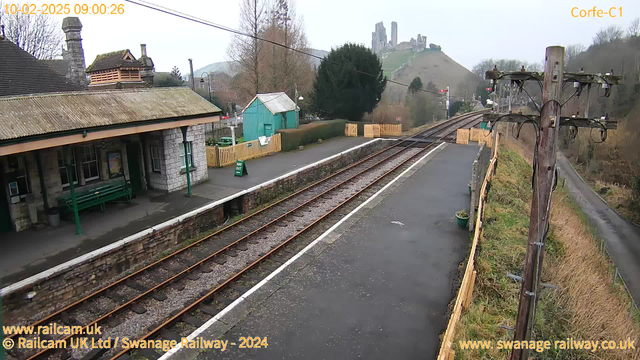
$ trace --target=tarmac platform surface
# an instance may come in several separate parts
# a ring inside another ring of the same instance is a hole
[[[470,242],[469,232],[458,228],[453,215],[459,209],[469,210],[470,197],[468,188],[473,160],[478,150],[477,146],[446,144],[432,153],[422,165],[417,166],[326,236],[322,236],[303,254],[271,279],[257,285],[234,304],[230,310],[199,329],[192,335],[207,339],[229,340],[227,351],[182,349],[165,354],[162,359],[182,360],[225,359],[393,359],[431,359],[436,357],[439,347],[439,335],[446,328],[448,303],[453,299],[459,274],[458,267],[467,254]],[[240,336],[268,337],[267,349],[238,349]]]
[[[249,175],[242,177],[234,177],[234,166],[222,168],[209,168],[209,179],[203,183],[193,186],[193,197],[185,197],[186,189],[170,193],[152,190],[139,194],[129,203],[109,203],[104,213],[97,210],[81,213],[81,220],[83,235],[75,235],[75,224],[71,221],[62,221],[58,228],[47,227],[41,230],[30,230],[1,234],[0,243],[2,250],[0,254],[0,288],[11,284],[108,245],[133,234],[208,204],[252,187],[372,140],[359,137],[339,137],[308,146],[303,150],[279,153],[264,157],[246,161]]]

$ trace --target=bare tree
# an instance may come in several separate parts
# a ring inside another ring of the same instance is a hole
[[[14,14],[8,14],[4,9],[4,4],[0,0],[0,24],[5,25],[5,34],[7,38],[18,46],[38,59],[51,59],[60,55],[63,42],[63,34],[61,30],[60,25],[53,17],[41,14],[25,14],[21,12]],[[21,8],[20,4],[17,8]]]
[[[623,37],[624,33],[620,27],[613,25],[606,28],[599,30],[594,37],[593,40],[594,45],[600,45],[606,43],[612,43],[621,40]]]
[[[310,52],[305,32],[303,20],[295,14],[295,3],[291,0],[277,0],[271,5],[270,18],[264,30],[263,37],[269,40],[286,46],[286,48],[269,43],[263,44],[264,59],[263,74],[267,81],[269,91],[286,91],[292,98],[294,94],[294,88],[298,85],[298,91],[302,93],[310,91],[314,74],[311,62],[308,56],[299,52]]]
[[[640,33],[640,18],[635,18],[630,24],[627,30],[627,34],[629,37],[638,36]]]
[[[472,72],[481,78],[484,79],[484,78],[486,71],[493,69],[495,62],[493,59],[484,59],[479,63],[477,64],[472,68]]]
[[[262,42],[257,39],[261,35],[266,17],[265,6],[263,0],[243,0],[240,7],[240,25],[239,30],[243,33],[251,36],[235,35],[228,48],[228,54],[234,68],[238,75],[236,78],[236,86],[241,90],[242,96],[245,100],[249,100],[261,90],[260,69]]]
[[[472,72],[480,77],[484,79],[485,73],[487,71],[493,69],[495,65],[499,71],[520,71],[523,65],[527,71],[538,71],[536,70],[531,70],[527,67],[534,64],[528,64],[528,62],[515,59],[486,59],[483,60],[472,68]]]
[[[565,52],[565,65],[567,66],[571,66],[572,62],[577,58],[579,54],[586,50],[585,46],[582,44],[578,43],[576,44],[572,44],[567,46]]]
[[[544,69],[544,65],[543,67],[544,61],[544,59],[541,63],[537,62],[531,63],[524,63],[523,66],[525,66],[526,71],[533,72],[542,72]]]

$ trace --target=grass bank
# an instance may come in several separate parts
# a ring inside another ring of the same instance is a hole
[[[640,223],[640,201],[634,193],[633,189],[623,184],[605,181],[595,178],[590,172],[587,165],[577,163],[571,158],[571,164],[582,177],[589,186],[597,193],[614,209],[624,218],[639,225]]]
[[[543,289],[538,304],[534,340],[564,340],[571,337],[577,340],[636,340],[636,350],[599,350],[595,351],[550,349],[540,353],[532,352],[530,358],[543,359],[640,359],[640,328],[636,312],[630,312],[629,299],[620,285],[614,285],[609,261],[599,252],[595,238],[595,232],[565,189],[558,186],[554,194],[550,229],[547,240],[542,282],[558,285],[557,289]],[[500,326],[514,327],[515,323],[520,285],[507,277],[507,273],[521,275],[527,240],[531,194],[531,166],[518,146],[500,147],[497,170],[488,193],[484,217],[484,234],[479,243],[476,263],[477,275],[471,307],[463,313],[457,329],[454,347],[457,359],[505,359],[510,353],[495,347],[497,340],[512,340],[513,334]],[[458,340],[493,340],[494,348],[479,350],[460,350]]]

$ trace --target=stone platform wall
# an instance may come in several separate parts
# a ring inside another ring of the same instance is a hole
[[[4,325],[16,324],[19,319],[28,318],[42,311],[51,311],[52,304],[70,304],[147,264],[164,252],[187,240],[198,238],[200,234],[221,224],[225,217],[225,211],[244,213],[319,180],[381,149],[391,146],[394,142],[381,140],[372,142],[329,159],[323,162],[247,190],[243,194],[228,198],[225,202],[210,204],[208,209],[195,211],[151,228],[63,264],[3,289],[1,294]],[[26,296],[31,292],[35,292],[35,296],[30,300]]]

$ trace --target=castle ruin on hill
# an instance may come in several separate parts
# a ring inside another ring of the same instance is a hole
[[[375,30],[372,34],[372,41],[371,48],[374,53],[378,54],[386,50],[394,49],[395,50],[408,50],[410,49],[415,52],[419,52],[425,50],[427,46],[427,37],[420,34],[417,35],[417,39],[411,38],[411,41],[398,43],[398,29],[397,22],[393,21],[391,24],[391,40],[388,41],[386,31],[383,22],[380,22],[375,25]]]

